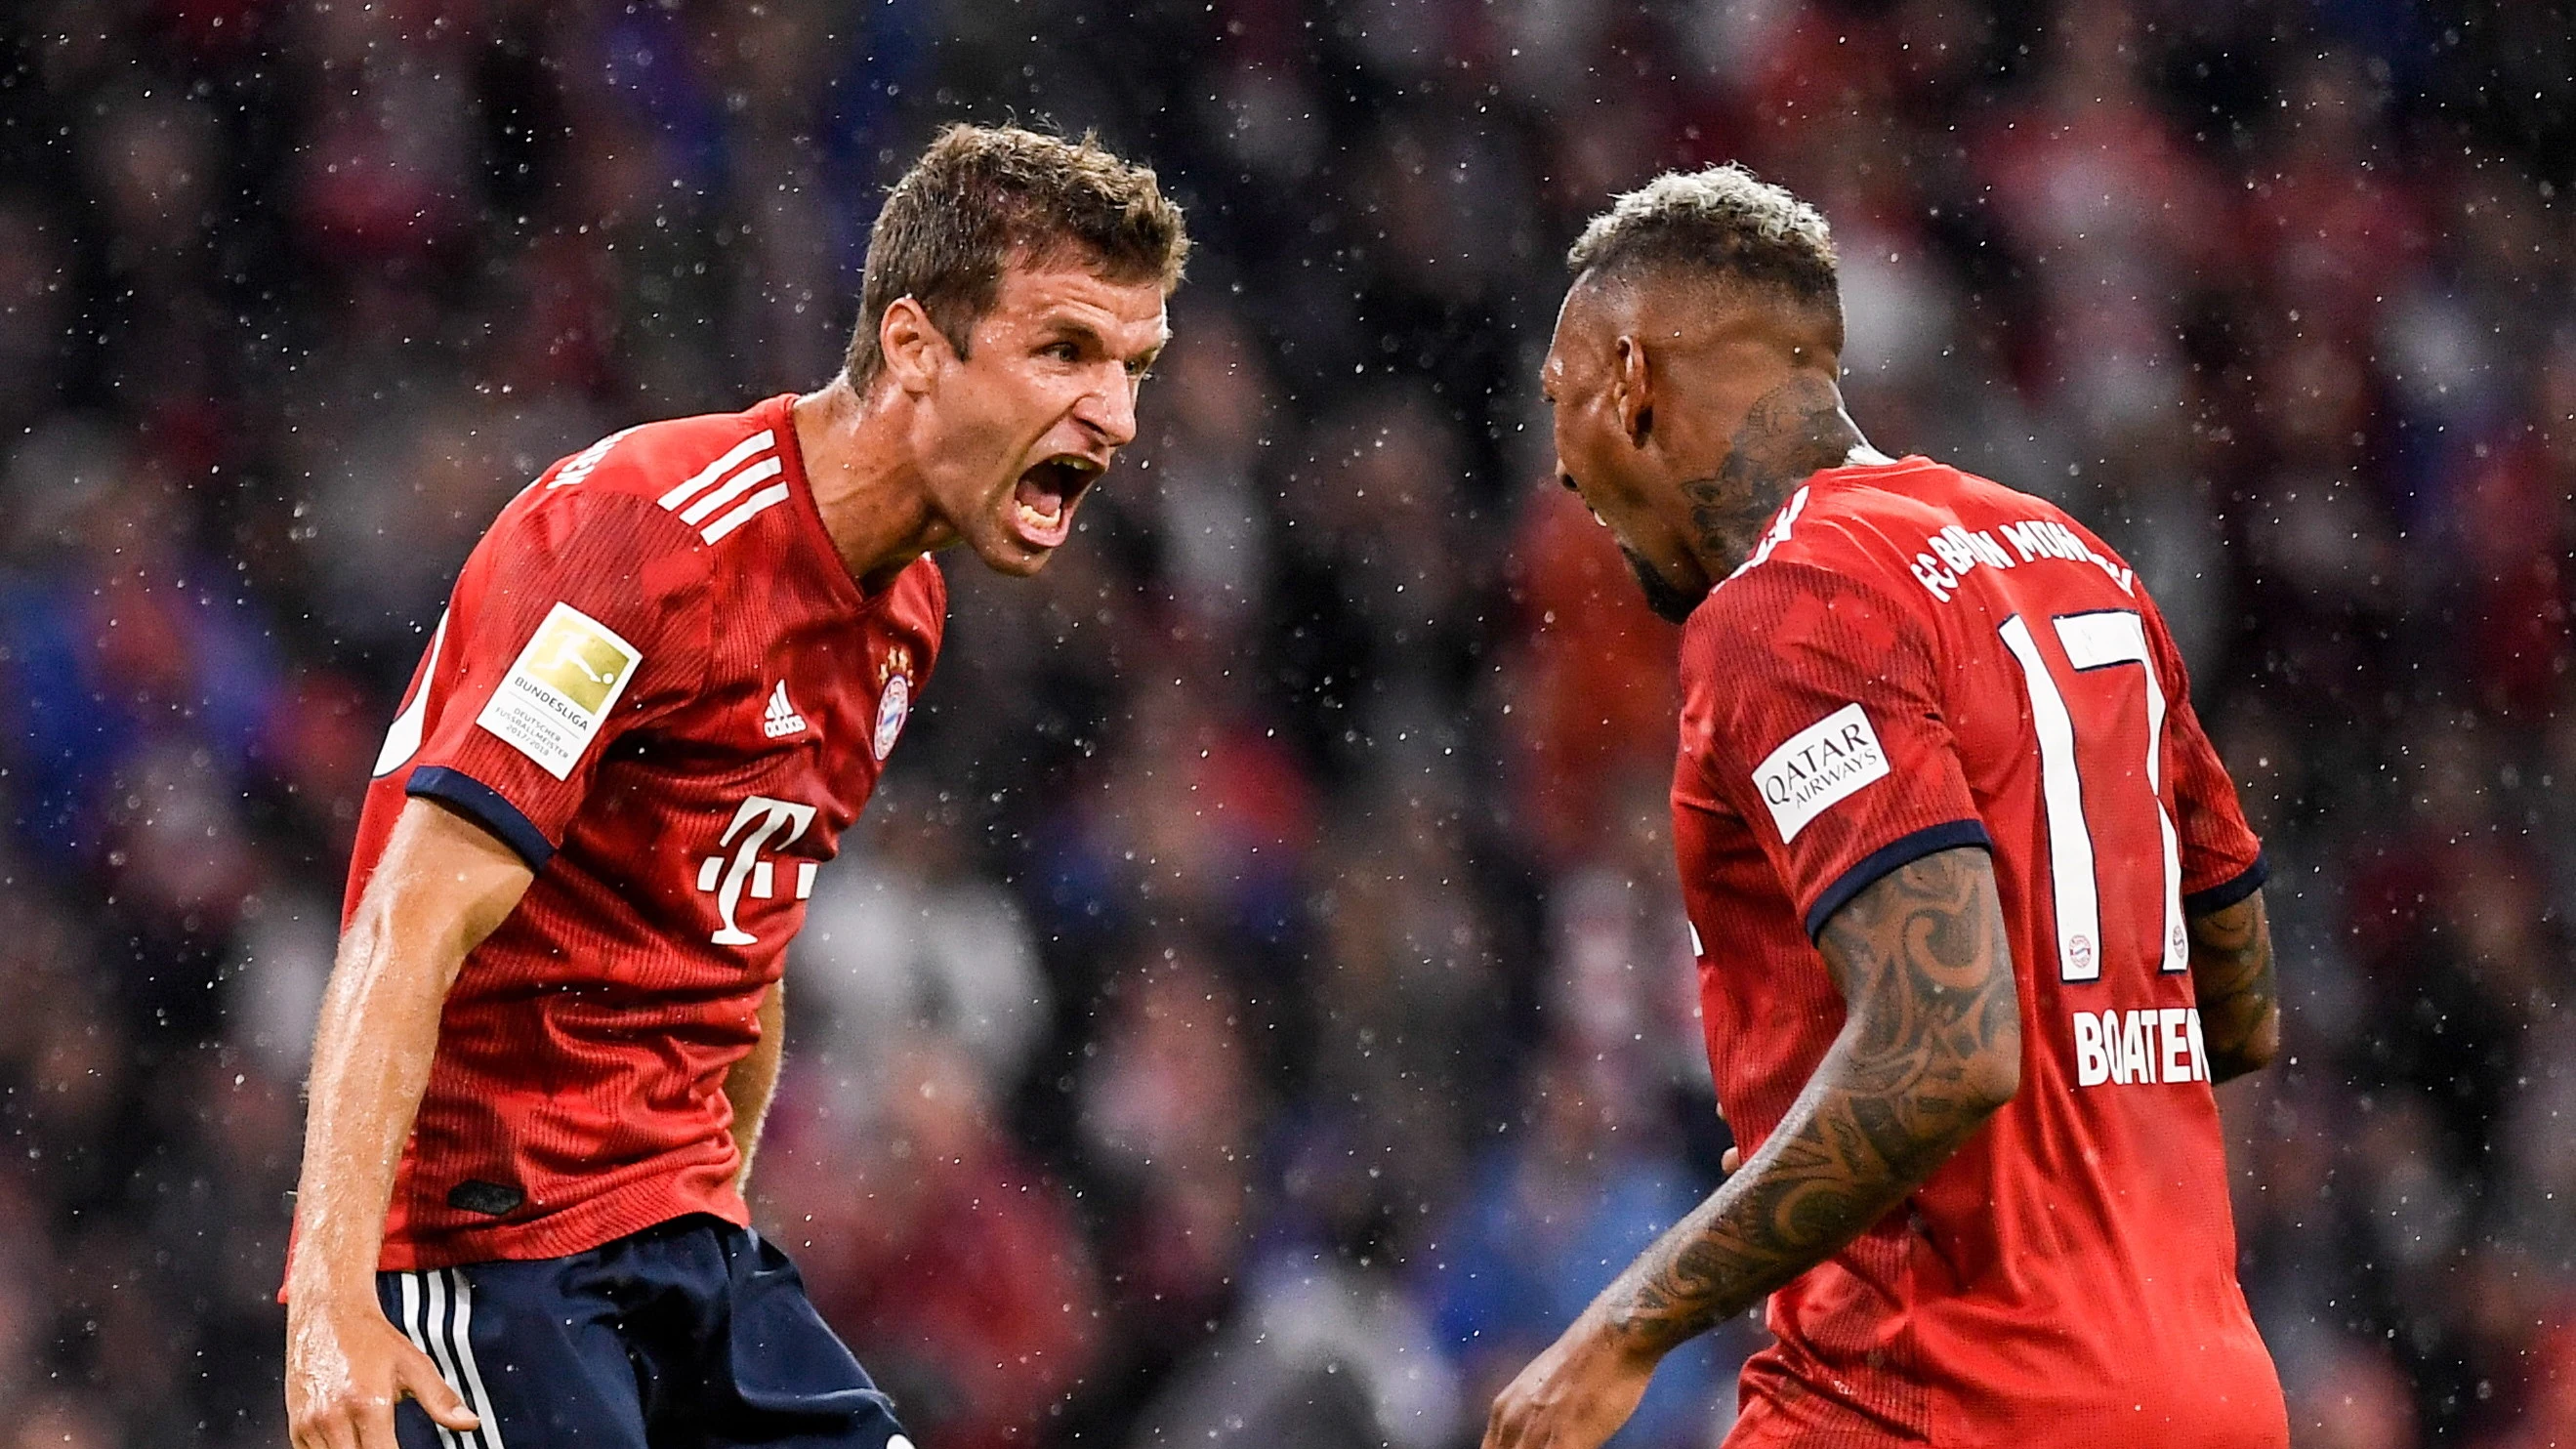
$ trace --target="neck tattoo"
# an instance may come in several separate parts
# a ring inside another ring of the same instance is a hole
[[[1758,399],[1732,437],[1728,457],[1717,474],[1685,481],[1680,487],[1690,506],[1694,542],[1713,578],[1725,578],[1748,557],[1764,525],[1796,487],[1821,469],[1892,461],[1868,444],[1842,409],[1838,393],[1828,377],[1800,371]]]

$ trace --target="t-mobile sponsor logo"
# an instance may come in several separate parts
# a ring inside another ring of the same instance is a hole
[[[745,894],[758,901],[773,898],[777,892],[774,862],[760,858],[764,852],[775,854],[799,839],[812,824],[816,807],[754,795],[744,800],[719,842],[732,853],[709,856],[700,866],[696,884],[701,891],[715,894],[721,925],[710,937],[713,944],[732,946],[756,945],[757,938],[739,927],[736,913]],[[810,898],[818,862],[796,861],[795,899]]]

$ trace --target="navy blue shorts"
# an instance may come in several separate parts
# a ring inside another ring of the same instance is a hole
[[[786,1255],[749,1229],[694,1215],[561,1259],[487,1262],[426,1271],[378,1274],[378,1289],[386,1314],[424,1351],[482,1420],[482,1428],[461,1435],[439,1428],[409,1399],[397,1407],[396,1428],[402,1449],[712,1449],[756,1445],[795,1449],[910,1449],[884,1396],[816,1311]]]

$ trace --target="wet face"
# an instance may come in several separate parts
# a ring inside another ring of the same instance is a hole
[[[1157,281],[1111,282],[1070,259],[1061,264],[1005,268],[994,306],[975,325],[965,357],[948,356],[924,399],[921,447],[933,506],[956,537],[994,570],[1017,576],[1033,575],[1070,536],[1078,502],[1136,433],[1137,392],[1168,336],[1163,290]]]
[[[1560,483],[1578,494],[1600,522],[1613,533],[1652,610],[1675,623],[1686,621],[1711,584],[1653,499],[1673,486],[1657,452],[1641,445],[1640,432],[1652,432],[1652,408],[1622,395],[1623,373],[1636,373],[1597,288],[1579,282],[1566,299],[1541,373],[1542,392],[1551,405]]]

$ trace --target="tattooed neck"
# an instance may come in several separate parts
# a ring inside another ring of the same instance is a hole
[[[1798,485],[1818,470],[1841,466],[1869,445],[1844,411],[1835,384],[1819,373],[1803,371],[1794,374],[1757,400],[1732,436],[1728,455],[1718,474],[1687,480],[1679,486],[1690,507],[1694,545],[1712,578],[1725,578],[1747,559],[1764,524]]]

